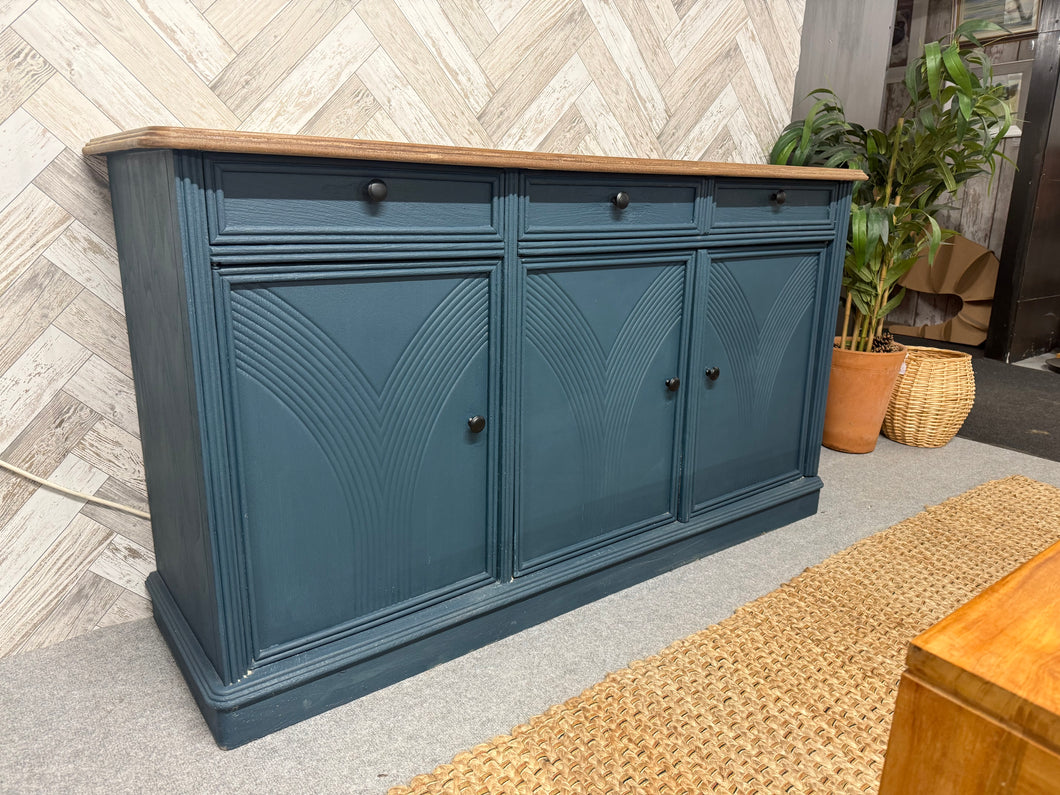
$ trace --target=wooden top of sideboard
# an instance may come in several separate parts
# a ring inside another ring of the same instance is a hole
[[[908,670],[922,680],[1002,722],[1016,726],[1055,753],[1060,751],[1060,543],[1056,543],[986,590],[910,642],[907,660]]]
[[[166,149],[335,158],[521,169],[739,177],[764,177],[811,180],[862,181],[867,178],[861,170],[677,160],[590,156],[357,140],[340,138],[251,132],[151,126],[91,139],[82,150],[86,156],[141,149]]]

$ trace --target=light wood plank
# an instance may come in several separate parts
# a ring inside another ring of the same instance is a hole
[[[4,449],[0,450],[0,457],[32,473],[44,476],[54,471],[70,453],[73,448],[99,419],[99,415],[65,393],[59,392],[41,408],[30,424]],[[5,471],[0,474],[0,527],[5,526],[37,490],[37,484]]]
[[[305,2],[290,3],[274,16],[258,35],[238,49],[238,54],[211,83],[211,87],[219,98],[240,118],[246,118],[273,88],[297,63],[310,50],[345,17],[351,7],[351,3],[328,0],[305,0]]]
[[[86,517],[76,515],[61,534],[9,592],[0,604],[0,657],[17,650],[27,650],[26,643],[64,601],[65,596],[97,560],[113,536],[111,532]],[[52,632],[45,632],[31,648],[61,640],[65,635],[60,627],[53,627]],[[117,592],[112,592],[111,598],[86,627],[91,629],[117,596]],[[70,616],[61,616],[58,624],[71,624]],[[55,639],[55,634],[63,635]]]
[[[747,16],[742,0],[735,3],[730,0],[700,0],[686,12],[681,15],[681,20],[666,40],[666,45],[675,63],[679,63],[687,58],[693,51],[701,48],[704,36],[719,27],[724,27],[724,21],[736,15],[741,20]]]
[[[208,21],[190,0],[133,0],[133,7],[169,45],[173,48],[200,79],[208,83],[235,57],[236,51]]]
[[[684,138],[676,143],[675,147],[670,153],[673,157],[693,159],[701,157],[707,148],[727,125],[728,120],[740,109],[739,100],[731,86],[727,85]]]
[[[64,388],[65,392],[83,403],[97,413],[134,437],[139,437],[139,427],[132,379],[120,372],[98,356],[93,356],[69,379]]]
[[[288,3],[288,0],[257,0],[250,4],[243,0],[217,0],[210,4],[204,15],[207,20],[226,40],[237,51],[242,50],[263,30]]]
[[[55,326],[75,339],[120,372],[127,381],[133,378],[125,320],[123,316],[89,291],[85,291],[74,300],[55,321]]]
[[[613,19],[613,24],[620,24],[627,29],[647,67],[651,78],[656,85],[663,84],[675,67],[675,63],[667,50],[665,37],[655,25],[655,20],[643,0],[608,0],[604,5],[609,9],[608,13]]]
[[[403,142],[407,143],[409,139],[384,109],[379,109],[372,117],[358,132],[356,137],[374,141]]]
[[[85,501],[44,488],[39,488],[6,525],[0,528],[0,600],[4,600],[62,534],[75,518]],[[107,475],[71,454],[50,475],[50,479],[70,489],[90,494],[104,482]],[[92,521],[82,516],[82,521]]]
[[[582,117],[576,105],[572,105],[560,118],[552,129],[539,146],[539,151],[552,152],[574,152],[590,131],[588,123]]]
[[[0,251],[4,252],[0,260],[0,291],[4,291],[57,239],[73,220],[69,214],[34,186],[29,185],[0,212]]]
[[[590,83],[577,100],[576,106],[588,125],[594,139],[600,144],[603,154],[610,156],[635,156],[634,148],[625,133],[620,122],[613,114],[596,86]]]
[[[23,108],[69,148],[77,151],[89,139],[118,132],[119,127],[62,75],[55,74],[26,101]]]
[[[356,13],[350,12],[275,86],[239,127],[240,129],[285,132],[297,132],[312,119],[329,100],[337,89],[355,76],[356,71],[377,46],[375,39]]]
[[[475,0],[439,0],[440,6],[459,36],[477,59],[490,43],[496,35],[496,30],[480,4]]]
[[[502,31],[514,21],[520,12],[527,4],[529,0],[477,0],[484,13],[491,22],[495,30]]]
[[[785,2],[769,2],[769,0],[745,0],[750,14],[757,22],[759,18],[768,19],[771,27],[777,34],[776,47],[778,54],[785,55],[791,65],[789,70],[792,75],[792,86],[795,73],[798,69],[798,65],[801,53],[801,34],[805,7],[801,3]],[[767,6],[761,6],[764,1]]]
[[[150,600],[123,589],[110,609],[100,619],[96,627],[100,628],[111,626],[151,617],[153,613]]]
[[[574,156],[553,153],[429,145],[287,135],[161,127],[134,130],[90,141],[84,148],[85,155],[153,148],[276,154],[491,167],[629,173],[674,174],[791,178],[807,180],[862,181],[866,178],[862,172],[846,169],[716,163],[699,163],[690,161]],[[567,65],[571,70],[584,72],[584,66],[575,55]],[[367,61],[366,66],[386,54],[379,50]]]
[[[651,16],[660,35],[664,37],[664,41],[680,23],[680,18],[671,0],[643,0],[643,5]]]
[[[590,131],[578,145],[575,151],[579,154],[586,156],[603,156],[604,152],[603,148]]]
[[[736,144],[727,126],[707,147],[703,155],[704,160],[719,161],[728,161],[735,160]]]
[[[0,0],[0,28],[7,27],[28,8],[32,5],[33,0]]]
[[[63,0],[64,7],[159,101],[182,123],[190,126],[235,127],[240,121],[199,76],[158,34],[151,25],[124,0]]]
[[[772,115],[778,129],[784,126],[789,121],[788,96],[782,95],[766,55],[753,25],[749,21],[737,35],[737,42],[753,81],[762,99],[762,104]]]
[[[29,185],[37,175],[47,167],[63,150],[62,143],[27,113],[19,108],[0,124],[0,173],[4,174],[4,179],[0,181],[0,208],[5,207]]]
[[[149,598],[144,583],[146,578],[155,568],[154,556],[151,551],[120,535],[115,535],[92,565],[90,571],[145,599]]]
[[[738,106],[734,109],[729,117],[727,125],[735,143],[736,155],[734,159],[738,162],[749,163],[764,163],[767,159],[769,149],[762,145],[753,133],[752,126],[742,107]]]
[[[142,451],[139,439],[105,418],[98,421],[89,432],[85,434],[73,450],[75,454],[107,475],[115,478],[140,491],[145,491],[145,481]]]
[[[705,28],[697,28],[698,39],[688,55],[677,59],[677,66],[661,90],[672,114],[678,114],[689,103],[702,107],[716,96],[712,89],[704,86],[704,79],[714,84],[727,75],[715,72],[719,64],[724,63],[722,56],[735,47],[737,34],[747,19],[747,12],[742,0],[727,0],[719,12],[720,16],[715,23]]]
[[[120,127],[154,124],[176,124],[178,120],[147,88],[76,19],[56,0],[39,0],[13,24],[14,29],[76,88]]]
[[[116,250],[116,244],[108,183],[85,159],[68,149],[64,149],[34,180],[33,184],[111,247]]]
[[[748,13],[769,63],[769,67],[776,81],[781,97],[792,97],[800,54],[799,28],[794,23],[786,3],[775,4],[769,0],[744,0]],[[781,110],[786,119],[790,117],[790,108],[782,106]]]
[[[0,29],[0,111],[0,122],[6,119],[28,99],[56,71],[12,29]]]
[[[495,140],[507,132],[568,61],[571,53],[576,52],[589,37],[595,34],[595,28],[582,6],[576,4],[548,30],[549,47],[543,49],[532,58],[526,58],[516,64],[500,85],[480,114],[479,119],[487,133]]]
[[[680,20],[689,14],[692,9],[699,5],[710,2],[710,0],[672,0],[675,8],[675,12]]]
[[[327,136],[342,136],[353,137],[361,128],[365,126],[380,108],[379,104],[360,78],[355,75],[347,80],[324,104],[299,131],[301,134]]]
[[[74,221],[44,250],[44,256],[56,266],[78,281],[115,311],[124,314],[124,307],[117,254],[114,248],[81,223]]]
[[[530,0],[511,21],[498,28],[500,32],[478,59],[482,69],[494,85],[500,85],[524,58],[534,59],[546,51],[552,28],[571,14],[579,4],[576,0]],[[484,7],[488,15],[489,10]]]
[[[403,0],[399,7],[409,24],[426,46],[432,57],[443,69],[472,112],[477,115],[489,100],[494,90],[494,86],[481,68],[475,56],[446,16],[438,0]]]
[[[30,635],[17,647],[17,654],[49,646],[68,639],[86,634],[96,628],[115,607],[120,597],[128,592],[117,585],[87,570],[73,585],[66,585],[65,596]]]
[[[689,91],[674,108],[674,112],[659,135],[659,144],[666,154],[681,150],[696,150],[696,146],[688,147],[689,137],[710,110],[711,106],[729,84],[729,75],[741,67],[741,57],[734,37],[729,46],[716,53],[716,60],[703,64],[700,72],[694,79],[699,90],[695,92]],[[704,149],[709,141],[704,142]]]
[[[613,114],[623,120],[624,132],[631,142],[638,157],[662,158],[664,149],[659,145],[658,135],[650,119],[645,115],[631,86],[626,82],[603,41],[594,30],[578,51],[596,86]]]
[[[41,256],[15,280],[7,289],[0,293],[0,306],[3,310],[0,314],[0,372],[5,372],[66,308],[83,289],[79,283],[54,266]]]
[[[86,503],[80,512],[113,531],[135,542],[148,549],[153,549],[153,540],[150,521],[128,513],[92,503]],[[94,496],[144,511],[148,511],[148,504],[144,491],[136,489],[114,478],[109,478],[96,492]]]
[[[41,407],[50,401],[76,370],[88,360],[90,352],[70,337],[51,326],[28,348],[0,378],[0,449],[7,447],[32,420]]]
[[[400,72],[411,90],[417,93],[424,106],[428,108],[451,142],[466,146],[486,146],[490,140],[465,98],[455,86],[444,68],[439,64],[393,0],[362,0],[357,6],[357,12]],[[403,126],[391,107],[387,109],[391,117]],[[383,105],[379,92],[372,88],[377,100]],[[369,84],[362,74],[365,85]]]
[[[758,144],[758,150],[766,153],[770,151],[786,121],[781,121],[776,112],[771,112],[764,102],[747,64],[735,58],[735,67],[730,74],[731,84],[740,100],[741,108],[748,126],[746,132],[752,135]],[[762,162],[761,157],[751,162]]]
[[[575,54],[539,95],[510,129],[500,140],[500,146],[516,149],[533,149],[546,138],[558,119],[572,106],[591,81],[589,74],[579,57]]]
[[[402,139],[410,140],[430,140],[448,144],[454,141],[442,127],[434,115],[383,48],[378,48],[358,70],[357,75],[386,113],[388,118],[401,132]]]

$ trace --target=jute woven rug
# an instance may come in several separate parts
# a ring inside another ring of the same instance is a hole
[[[857,543],[737,611],[731,617],[607,677],[592,688],[499,737],[456,756],[453,761],[390,791],[391,795],[439,793],[511,793],[515,795],[566,793],[812,793],[875,792],[878,788],[895,696],[908,641],[1060,537],[1060,490],[1017,475],[980,486]]]

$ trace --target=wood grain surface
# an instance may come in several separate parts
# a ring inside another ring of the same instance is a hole
[[[1024,731],[1055,751],[1060,752],[1060,543],[1046,550],[911,642],[906,668],[921,679],[972,704],[994,718],[1021,726]]]
[[[141,149],[167,149],[340,158],[469,166],[550,170],[571,170],[618,173],[671,174],[741,177],[771,177],[791,179],[861,181],[867,178],[861,170],[782,166],[755,164],[583,155],[385,142],[310,136],[169,127],[148,127],[96,138],[88,142],[82,150],[86,156]]]
[[[1004,725],[907,673],[901,679],[879,795],[908,795],[912,793],[930,793],[934,795],[1045,795],[1056,792],[1060,778],[1060,756]]]
[[[910,642],[906,670],[900,685],[880,789],[881,795],[899,795],[910,792],[931,792],[939,795],[975,793],[1054,793],[1060,790],[1060,542],[1030,560]]]

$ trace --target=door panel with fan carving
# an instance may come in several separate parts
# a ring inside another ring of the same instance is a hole
[[[818,249],[787,248],[703,252],[697,264],[695,318],[689,384],[689,429],[685,458],[683,516],[691,516],[719,502],[802,476],[805,429],[808,421],[807,393],[812,374],[811,328],[815,325],[823,253]]]
[[[520,572],[583,552],[677,518],[677,441],[682,413],[680,385],[686,288],[691,257],[685,254],[638,258],[584,258],[574,262],[524,262],[525,298],[523,310],[516,507],[516,571]]]
[[[490,347],[494,264],[419,271],[224,274],[220,279],[231,333],[229,391],[232,404],[235,454],[240,458],[240,511],[250,599],[252,640],[256,660],[299,650],[315,637],[330,638],[494,581],[495,542],[491,488],[493,470]]]

